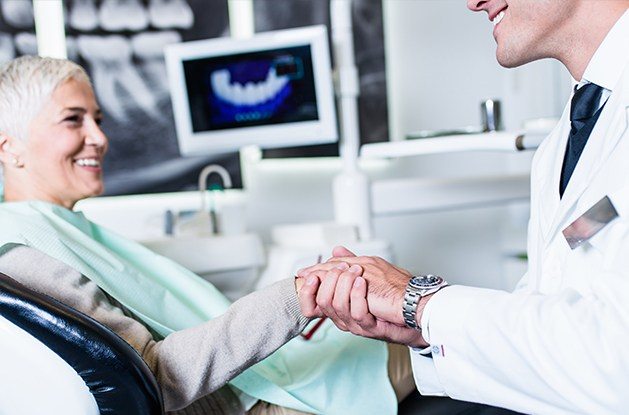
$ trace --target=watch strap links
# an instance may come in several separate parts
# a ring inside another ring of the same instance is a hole
[[[416,319],[416,315],[417,307],[421,298],[420,292],[412,291],[407,289],[405,294],[403,306],[403,316],[405,324],[410,328],[421,331],[421,326],[417,324]]]
[[[429,275],[414,276],[410,278],[406,288],[405,293],[402,312],[404,321],[407,327],[420,331],[421,331],[421,324],[418,323],[416,317],[418,305],[422,297],[435,293],[449,284],[444,279],[438,276],[429,274]]]

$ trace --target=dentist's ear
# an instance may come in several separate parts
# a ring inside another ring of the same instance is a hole
[[[22,148],[22,143],[5,134],[5,133],[0,132],[0,161],[6,167],[12,166],[16,168],[20,168],[24,167],[24,163],[20,156]]]

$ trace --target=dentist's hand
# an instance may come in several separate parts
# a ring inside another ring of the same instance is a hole
[[[336,247],[333,252],[333,256],[327,264],[319,264],[301,271],[298,275],[306,275],[306,286],[318,286],[317,293],[313,290],[308,292],[309,298],[300,298],[303,304],[308,304],[308,311],[314,314],[322,313],[330,317],[341,330],[349,331],[354,334],[422,348],[425,343],[419,332],[406,327],[401,316],[402,304],[406,283],[409,277],[405,277],[400,303],[393,299],[391,287],[387,287],[383,284],[376,289],[371,289],[364,275],[360,276],[364,269],[358,264],[348,265],[349,258],[360,259],[348,250],[342,247]],[[399,322],[393,322],[381,317],[386,316],[397,316],[398,312],[400,317]],[[342,258],[345,262],[337,262],[338,258]]]
[[[313,275],[322,281],[322,288],[337,287],[332,281],[324,284],[325,280],[329,278],[325,273],[335,270],[341,262],[350,266],[357,265],[362,271],[362,276],[367,282],[369,306],[369,311],[377,318],[401,326],[405,326],[402,314],[402,307],[406,286],[411,276],[409,272],[393,265],[379,257],[357,257],[344,247],[336,247],[333,252],[333,256],[326,263],[318,264],[303,269],[298,272],[298,276],[308,279]],[[321,298],[328,299],[332,294],[326,293]],[[346,287],[345,283],[340,287]]]

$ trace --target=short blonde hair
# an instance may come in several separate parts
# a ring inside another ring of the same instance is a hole
[[[70,60],[35,56],[22,56],[0,66],[0,132],[24,141],[27,137],[30,123],[40,112],[56,88],[70,79],[90,83],[89,77],[83,68]]]

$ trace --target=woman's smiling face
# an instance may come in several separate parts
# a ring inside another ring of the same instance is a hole
[[[42,110],[30,123],[26,142],[21,158],[33,191],[37,199],[54,203],[70,208],[79,200],[101,194],[103,190],[102,162],[108,147],[108,140],[99,126],[102,117],[91,86],[86,82],[70,79],[56,88]]]

